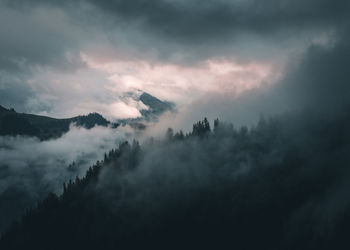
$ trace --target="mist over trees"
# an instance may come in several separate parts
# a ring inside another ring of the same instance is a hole
[[[348,127],[350,119],[349,115],[324,123],[314,123],[302,115],[285,115],[267,119],[262,118],[256,126],[236,128],[231,124],[215,120],[212,130],[207,119],[195,123],[191,132],[187,135],[168,129],[164,140],[151,139],[140,145],[137,141],[121,143],[118,148],[106,153],[103,160],[90,167],[85,176],[64,184],[62,196],[51,194],[12,226],[2,237],[0,245],[7,249],[138,249],[142,247],[149,249],[175,249],[224,248],[251,249],[261,248],[266,249],[336,249],[347,244],[346,230],[350,217],[349,209],[350,201],[347,194],[349,172],[347,168],[349,149]],[[334,131],[333,126],[335,122],[344,125]]]
[[[90,165],[103,157],[104,152],[114,148],[118,142],[125,140],[125,135],[119,127],[118,130],[100,126],[89,129],[73,126],[71,126],[68,132],[58,139],[54,139],[42,141],[35,137],[26,137],[17,135],[16,137],[4,136],[0,136],[0,234],[7,228],[10,222],[19,217],[29,208],[35,206],[36,202],[44,199],[49,192],[62,193],[62,182],[66,182],[76,176],[83,176]]]

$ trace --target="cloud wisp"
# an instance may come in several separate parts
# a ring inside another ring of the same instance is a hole
[[[64,134],[61,138],[47,141],[40,141],[35,138],[17,136],[17,137],[0,136],[0,141],[0,205],[1,223],[0,230],[2,230],[14,219],[21,214],[27,209],[35,205],[37,201],[42,200],[49,192],[62,193],[62,185],[71,179],[74,180],[76,176],[82,176],[90,166],[98,160],[102,159],[105,152],[114,148],[125,139],[125,131],[118,130],[102,127],[95,127],[89,130],[72,126],[68,133]]]

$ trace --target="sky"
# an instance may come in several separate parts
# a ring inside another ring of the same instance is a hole
[[[271,114],[286,110],[295,100],[290,102],[285,98],[279,103],[267,96],[268,105],[253,104],[247,99],[260,100],[261,92],[269,92],[284,84],[286,77],[301,64],[311,48],[332,49],[342,38],[347,25],[349,5],[348,1],[312,0],[308,1],[274,0],[259,1],[255,0],[186,1],[180,0],[110,0],[44,1],[0,0],[0,105],[14,108],[18,111],[60,117],[67,117],[94,112],[98,112],[110,119],[137,117],[144,106],[139,102],[125,96],[125,93],[145,91],[161,99],[175,102],[179,111],[178,119],[194,122],[193,118],[221,116],[231,121],[234,117],[240,123],[249,123],[262,114]],[[246,111],[253,105],[254,112]]]

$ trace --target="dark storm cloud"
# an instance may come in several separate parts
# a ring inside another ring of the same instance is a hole
[[[153,0],[149,1],[143,0],[125,1],[127,0],[104,0],[100,1],[94,0],[81,0],[74,3],[88,3],[93,5],[104,13],[109,15],[119,21],[123,21],[139,22],[149,30],[163,36],[163,38],[175,39],[180,41],[205,43],[212,40],[217,40],[244,32],[268,33],[287,29],[300,30],[316,27],[322,28],[326,25],[331,25],[338,24],[348,18],[348,14],[350,6],[349,1],[341,0],[336,2],[327,0],[297,1],[288,0],[284,1],[273,0],[261,1],[248,0],[244,1],[203,1],[193,0],[189,1],[173,0]],[[36,1],[36,4],[42,4],[46,5],[51,4],[58,6],[72,7],[72,2],[66,1],[65,5],[60,1]],[[25,1],[14,1],[20,3],[25,5]]]
[[[0,71],[15,72],[27,72],[29,69],[38,65],[43,66],[53,66],[58,70],[70,70],[84,66],[78,58],[77,50],[79,39],[83,38],[83,33],[79,30],[69,23],[69,19],[64,12],[59,10],[39,8],[35,9],[15,9],[2,6],[0,10],[0,31],[2,35],[0,41]]]
[[[262,115],[266,117],[287,113],[303,113],[305,123],[309,122],[315,124],[337,119],[346,116],[350,107],[350,74],[347,68],[350,63],[350,38],[345,29],[339,29],[337,39],[330,46],[312,45],[306,49],[304,53],[296,59],[291,60],[287,66],[282,78],[272,85],[247,91],[236,98],[232,98],[228,95],[215,93],[209,93],[202,98],[191,103],[191,108],[187,108],[175,118],[167,117],[169,119],[168,126],[172,123],[177,124],[175,129],[189,128],[194,121],[206,116],[212,120],[218,117],[223,119],[232,121],[236,125],[251,125],[256,123]],[[177,118],[182,122],[176,123]]]
[[[162,1],[158,0],[150,1],[141,0],[131,1],[115,0],[117,1],[100,1],[90,0],[91,3],[120,20],[135,21],[140,21],[150,30],[161,35],[165,38],[188,42],[205,43],[212,41],[216,41],[233,36],[238,35],[243,32],[251,32],[261,34],[285,30],[293,29],[294,31],[323,26],[336,24],[343,19],[347,19],[350,6],[349,1],[339,1],[336,3],[327,0],[317,1],[278,1],[274,0],[264,1],[173,1]]]
[[[112,52],[101,49],[106,54],[117,57],[134,58],[145,58],[149,60],[161,61],[168,60],[176,63],[183,64],[201,61],[212,57],[239,56],[252,60],[259,59],[269,61],[284,54],[288,51],[306,47],[300,44],[304,36],[313,36],[325,31],[325,39],[337,39],[348,22],[349,2],[341,0],[335,3],[329,0],[293,1],[289,0],[283,1],[271,0],[263,1],[206,1],[156,0],[146,1],[142,0],[128,1],[123,0],[107,1],[86,0],[68,1],[26,1],[18,0],[12,1],[2,0],[0,14],[0,31],[3,35],[0,41],[0,71],[11,72],[24,81],[28,76],[22,74],[36,66],[49,67],[55,70],[73,70],[84,66],[79,53],[90,48],[103,47],[108,44]],[[10,90],[6,94],[8,100],[18,87],[11,88],[8,80],[4,86]],[[298,42],[283,45],[283,42],[294,40]],[[34,91],[27,87],[23,93]],[[13,100],[21,98],[14,95]],[[153,49],[155,56],[151,55]],[[106,44],[100,43],[107,40]]]
[[[162,54],[166,54],[166,50],[186,50],[186,45],[196,49],[193,53],[198,53],[197,57],[207,53],[205,48],[217,45],[216,48],[211,48],[223,55],[243,35],[251,34],[269,39],[276,44],[314,30],[337,29],[343,22],[348,20],[348,13],[350,9],[350,2],[343,0],[335,2],[330,0],[294,1],[288,0],[284,1],[270,0],[264,2],[251,0],[243,1],[201,1],[193,0],[189,1],[175,0],[136,0],[132,1],[120,0],[103,1],[91,0],[65,1],[26,1],[19,0],[15,1],[3,1],[6,5],[19,9],[42,6],[46,7],[53,6],[62,10],[67,13],[82,26],[96,25],[109,34],[119,27],[127,27],[122,31],[128,34],[130,42],[138,47],[156,47]],[[112,39],[117,45],[120,41]],[[137,33],[142,33],[142,37],[138,37]],[[239,53],[239,46],[234,52]],[[254,46],[260,46],[258,41]]]
[[[0,31],[4,35],[0,42],[0,66],[3,70],[18,69],[22,65],[22,69],[34,64],[54,66],[63,69],[75,69],[83,66],[78,53],[96,37],[109,42],[118,57],[142,57],[152,60],[168,60],[183,64],[190,63],[213,57],[235,55],[244,58],[257,58],[271,60],[281,54],[285,54],[287,49],[302,47],[299,40],[310,39],[323,31],[336,31],[349,19],[347,14],[350,9],[350,2],[342,0],[335,2],[327,0],[315,1],[279,1],[275,0],[261,1],[250,0],[222,1],[142,0],[127,1],[123,0],[100,1],[92,0],[62,1],[45,1],[1,0],[2,5]],[[47,17],[38,14],[38,9],[48,13]],[[94,41],[101,45],[102,41]]]
[[[348,109],[350,106],[350,87],[349,83],[350,79],[350,72],[346,69],[350,62],[350,38],[345,28],[339,30],[336,41],[330,46],[313,45],[308,48],[298,61],[290,64],[282,80],[268,90],[258,90],[249,97],[251,102],[255,103],[254,110],[264,109],[264,113],[268,113],[269,110],[280,109],[280,111],[299,112],[323,119],[336,119],[347,114]]]
[[[286,90],[290,96],[290,102],[293,101],[302,109],[313,110],[317,110],[321,113],[328,115],[332,113],[343,113],[347,111],[346,107],[350,105],[350,99],[349,95],[350,87],[349,83],[350,73],[347,68],[350,62],[350,56],[349,35],[345,33],[338,38],[338,42],[330,49],[324,48],[317,46],[312,46],[301,62],[301,66],[299,66],[297,71],[292,71],[287,75],[285,84]]]
[[[348,15],[350,3],[342,0],[335,2],[327,0],[295,1],[279,1],[275,0],[261,1],[145,1],[141,0],[131,1],[109,1],[82,0],[73,2],[69,1],[19,1],[0,1],[6,7],[2,9],[0,27],[5,35],[0,41],[0,66],[2,70],[23,69],[29,64],[52,65],[58,68],[66,66],[79,65],[79,60],[69,61],[64,54],[69,50],[76,59],[82,40],[88,40],[80,28],[89,29],[92,22],[100,28],[100,34],[109,33],[112,43],[118,44],[118,39],[111,38],[114,28],[110,20],[116,20],[115,24],[126,27],[125,32],[129,42],[140,48],[156,47],[160,52],[160,57],[178,50],[196,54],[196,59],[208,56],[207,44],[212,44],[210,56],[223,55],[235,46],[234,43],[228,42],[224,38],[237,37],[246,33],[254,33],[260,35],[266,35],[273,45],[283,40],[293,39],[301,30],[332,29],[336,32],[327,35],[337,43],[333,49],[312,45],[303,56],[302,62],[296,62],[296,69],[291,65],[287,70],[287,75],[281,83],[270,89],[255,90],[235,100],[218,97],[209,93],[207,100],[201,100],[193,105],[190,114],[198,113],[198,119],[208,111],[222,117],[232,113],[232,119],[243,117],[242,124],[262,114],[276,113],[292,108],[304,108],[306,103],[320,110],[327,110],[337,104],[341,110],[339,103],[346,99],[346,71],[348,48],[344,30],[348,27]],[[11,99],[18,100],[26,93],[30,94],[32,90],[23,83],[11,84],[7,81],[2,89],[2,95],[7,104]],[[277,53],[268,53],[265,60],[269,60]],[[94,13],[90,21],[86,18],[88,13]],[[281,32],[279,37],[273,36],[274,32]],[[265,51],[264,47],[259,47],[258,51]],[[47,17],[42,13],[49,10]],[[133,32],[140,33],[136,38]],[[248,48],[254,50],[254,44]],[[248,44],[254,39],[247,39]],[[335,82],[331,87],[328,82]],[[15,96],[17,91],[22,96]],[[241,47],[237,46],[238,54]],[[24,92],[18,91],[23,87]],[[321,96],[323,101],[319,102]]]
[[[0,2],[0,31],[1,35],[0,44],[0,105],[8,107],[12,107],[21,112],[34,112],[27,107],[30,100],[38,100],[43,93],[38,93],[37,89],[33,83],[33,77],[37,74],[39,69],[48,69],[63,73],[73,71],[86,66],[81,61],[79,55],[79,49],[80,39],[84,39],[84,33],[78,28],[70,23],[69,17],[62,11],[57,9],[37,8],[10,8]],[[47,107],[41,107],[46,111],[50,108]]]
[[[23,79],[19,78],[20,79],[15,79],[11,77],[7,79],[0,74],[0,99],[1,101],[0,105],[1,105],[7,108],[15,108],[13,109],[22,111],[25,110],[25,102],[28,98],[32,98],[36,95],[35,94],[31,88],[25,83],[24,84]]]

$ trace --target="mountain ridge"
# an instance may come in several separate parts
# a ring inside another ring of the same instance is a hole
[[[152,95],[146,92],[141,92],[143,93],[136,97],[133,94],[135,93],[129,93],[132,98],[136,101],[141,101],[148,109],[140,109],[141,116],[136,118],[131,118],[121,119],[117,120],[119,124],[125,125],[127,124],[135,129],[142,130],[146,128],[145,122],[157,122],[160,115],[164,113],[169,111],[174,113],[176,107],[175,103],[167,101],[163,101]]]
[[[69,131],[70,124],[74,124],[79,127],[83,127],[87,129],[90,129],[97,125],[106,127],[111,125],[114,129],[120,125],[116,123],[112,123],[106,119],[99,113],[90,113],[87,115],[81,115],[69,118],[52,118],[52,117],[23,113],[18,113],[13,109],[7,109],[0,105],[0,135],[17,136],[15,135],[33,136],[37,137],[41,140],[46,140],[61,137],[65,133]]]
[[[97,125],[98,126],[117,128],[120,124],[124,126],[128,125],[134,129],[139,130],[143,130],[147,127],[146,123],[158,121],[158,117],[167,111],[174,111],[175,104],[167,101],[163,101],[143,91],[140,96],[135,99],[142,102],[142,103],[149,108],[140,110],[141,117],[136,118],[120,119],[115,122],[109,121],[100,114],[95,112],[87,115],[81,115],[68,118],[55,118],[46,116],[16,112],[13,108],[8,109],[0,105],[0,136],[8,135],[13,136],[20,135],[37,137],[41,140],[46,140],[58,138],[68,131],[71,124],[88,129],[90,129]]]

